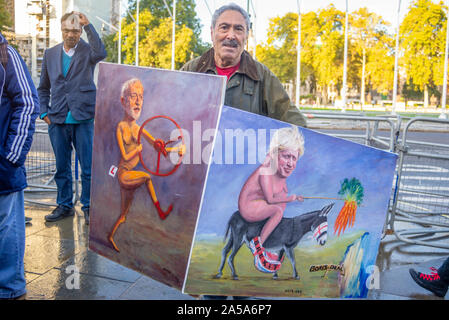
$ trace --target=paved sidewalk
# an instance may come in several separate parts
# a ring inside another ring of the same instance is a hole
[[[26,240],[25,267],[28,293],[27,298],[31,300],[102,299],[140,300],[147,299],[178,300],[196,299],[179,291],[117,264],[87,249],[88,238],[88,226],[85,225],[84,218],[79,207],[76,208],[77,214],[73,217],[52,223],[46,223],[43,217],[51,211],[51,207],[26,206],[26,215],[32,218],[32,224],[26,227]],[[369,293],[369,299],[440,299],[416,285],[411,279],[408,273],[410,267],[427,272],[430,266],[439,266],[449,254],[447,250],[409,245],[396,240],[395,236],[386,236],[381,243],[377,264],[380,269],[380,288]],[[77,285],[73,280],[74,265],[80,271],[79,288],[69,289]],[[444,299],[449,300],[449,293]]]
[[[369,295],[369,299],[408,300],[412,299],[429,300],[440,300],[440,298],[431,294],[426,290],[415,284],[411,279],[408,269],[413,268],[418,271],[430,274],[429,267],[439,267],[445,260],[445,258],[441,258],[437,259],[434,259],[420,263],[415,263],[401,267],[397,267],[394,269],[385,271],[380,274],[380,290],[372,290]],[[444,299],[449,301],[449,290]]]
[[[52,223],[45,222],[44,218],[53,208],[26,206],[26,215],[32,218],[31,225],[26,227],[25,269],[27,282],[27,299],[34,300],[48,299],[52,300],[81,299],[85,300],[102,299],[122,299],[127,300],[160,299],[174,300],[195,298],[183,294],[179,291],[160,283],[109,260],[87,249],[88,239],[88,228],[85,224],[83,214],[78,206],[76,216]],[[80,273],[79,282],[79,289],[70,289],[77,285],[73,280],[74,265]]]

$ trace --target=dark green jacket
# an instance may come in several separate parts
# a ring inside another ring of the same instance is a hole
[[[291,102],[286,92],[277,77],[264,65],[254,60],[248,52],[244,51],[242,55],[239,69],[231,77],[227,83],[225,99],[225,105],[276,119],[305,127],[306,123],[305,118]],[[184,71],[197,72],[202,73],[217,74],[214,59],[214,49],[212,48],[201,56],[186,63],[180,70]]]

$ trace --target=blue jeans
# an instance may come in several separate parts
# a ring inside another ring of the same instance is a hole
[[[0,298],[16,298],[26,293],[26,282],[24,274],[25,229],[24,202],[24,195],[23,190],[5,195],[0,195]]]
[[[57,204],[66,208],[73,208],[73,192],[72,171],[71,167],[72,159],[72,143],[78,155],[81,169],[81,179],[82,189],[80,199],[83,211],[89,209],[90,205],[90,195],[91,173],[92,154],[94,127],[94,122],[88,122],[79,124],[50,124],[48,130],[52,146],[56,159],[56,169],[55,180],[57,187]]]

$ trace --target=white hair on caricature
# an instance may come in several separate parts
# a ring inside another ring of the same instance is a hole
[[[299,152],[299,158],[303,155],[305,149],[304,146],[304,138],[302,134],[299,130],[297,126],[291,126],[278,129],[273,135],[269,148],[269,153],[272,154],[276,152],[281,149],[285,149],[296,150]]]

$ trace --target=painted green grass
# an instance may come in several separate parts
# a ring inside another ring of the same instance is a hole
[[[292,267],[288,258],[286,257],[281,268],[278,273],[279,279],[274,281],[271,274],[262,273],[256,270],[253,263],[253,257],[246,245],[242,246],[235,258],[234,263],[239,280],[232,280],[230,269],[226,261],[222,276],[219,280],[214,278],[217,273],[221,257],[221,252],[225,242],[218,238],[203,240],[197,240],[193,249],[185,291],[190,294],[236,295],[263,296],[310,297],[325,297],[334,298],[339,297],[338,272],[334,271],[329,271],[326,278],[322,277],[325,272],[309,272],[310,265],[329,264],[340,264],[347,247],[363,235],[364,231],[359,230],[351,233],[346,233],[338,237],[330,237],[325,246],[320,246],[309,241],[302,242],[295,248],[296,266],[301,280],[294,279],[292,275]]]

